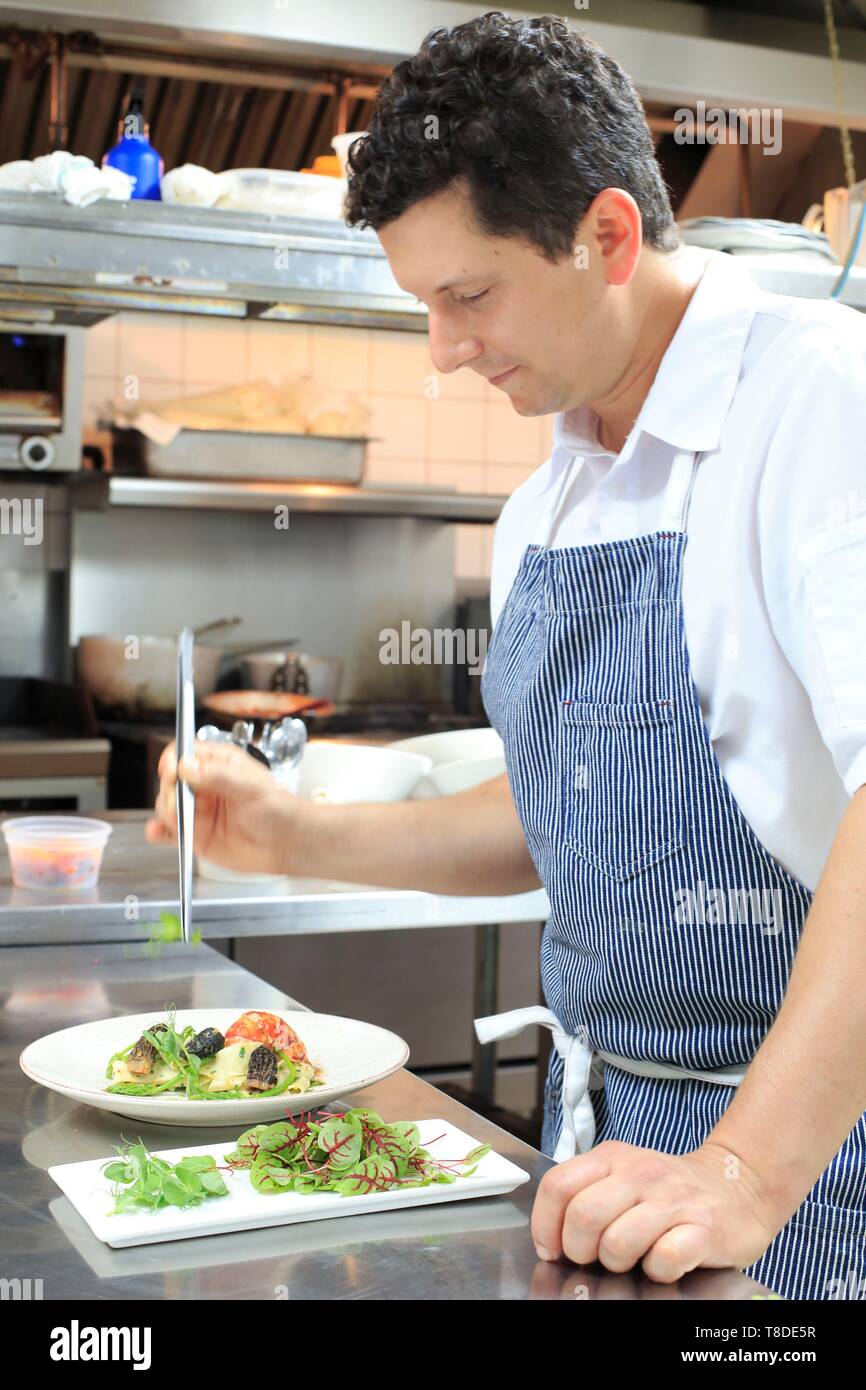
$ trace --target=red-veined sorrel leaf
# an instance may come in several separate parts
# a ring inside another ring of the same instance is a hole
[[[318,1146],[328,1158],[331,1168],[341,1170],[352,1166],[357,1163],[361,1155],[362,1136],[360,1123],[356,1120],[348,1120],[343,1116],[336,1116],[327,1120],[321,1125],[316,1141]]]
[[[358,1162],[351,1168],[333,1176],[330,1185],[330,1189],[342,1195],[359,1195],[376,1191],[387,1191],[390,1185],[389,1181],[381,1173],[377,1162],[373,1157]]]

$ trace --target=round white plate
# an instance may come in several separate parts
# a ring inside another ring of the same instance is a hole
[[[105,1072],[110,1057],[140,1037],[142,1031],[164,1017],[164,1010],[156,1008],[146,1013],[97,1021],[68,1028],[42,1037],[25,1048],[18,1061],[29,1078],[78,1102],[138,1120],[192,1126],[249,1125],[279,1118],[288,1113],[314,1109],[329,1101],[371,1085],[405,1066],[410,1051],[404,1040],[388,1030],[357,1020],[303,1011],[272,1011],[287,1022],[304,1042],[310,1059],[324,1070],[324,1084],[301,1094],[284,1093],[273,1097],[209,1101],[189,1100],[182,1093],[139,1097],[108,1093]],[[243,1013],[256,1008],[255,1002],[243,1007],[177,1010],[176,1028],[192,1025],[197,1032],[208,1026],[224,1031]]]

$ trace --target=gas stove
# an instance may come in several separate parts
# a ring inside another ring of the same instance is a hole
[[[459,713],[453,710],[420,703],[357,702],[334,705],[332,712],[318,716],[313,714],[308,721],[310,737],[316,737],[357,732],[372,735],[383,734],[381,742],[389,742],[389,737],[398,738],[475,727],[484,722],[475,715]]]

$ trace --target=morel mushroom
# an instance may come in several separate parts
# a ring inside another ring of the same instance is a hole
[[[144,1076],[150,1072],[157,1057],[157,1052],[155,1046],[143,1036],[137,1042],[129,1055],[127,1062],[130,1072],[138,1076]],[[153,1034],[167,1031],[165,1023],[155,1023],[147,1031]]]
[[[219,1031],[213,1028],[205,1028],[196,1035],[186,1046],[187,1053],[203,1059],[210,1057],[222,1050],[225,1045],[225,1039]]]
[[[277,1059],[274,1053],[264,1045],[260,1045],[253,1050],[250,1056],[246,1084],[248,1089],[252,1090],[263,1091],[274,1087],[277,1082]]]

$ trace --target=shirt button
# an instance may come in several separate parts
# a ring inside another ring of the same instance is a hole
[[[621,482],[615,481],[610,484],[610,491],[613,496],[618,498],[623,495],[623,486]]]

